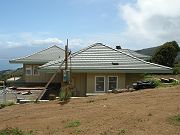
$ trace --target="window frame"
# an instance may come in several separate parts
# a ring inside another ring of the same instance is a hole
[[[32,67],[33,69],[32,65],[26,65],[25,68],[25,75],[28,76],[32,76],[33,75],[33,71]],[[27,70],[30,70],[31,73],[29,74],[27,74]]]
[[[105,92],[105,76],[95,76],[95,92]],[[96,88],[96,83],[97,77],[103,77],[104,79],[104,90],[102,91],[97,91]]]
[[[116,85],[116,89],[118,89],[118,76],[108,76],[108,85],[108,90],[110,90],[109,86],[111,86],[109,84],[110,80],[109,82],[110,79],[109,78],[112,77],[116,77],[117,79]]]
[[[34,74],[34,70],[36,66],[38,69],[38,65],[33,65],[32,68],[33,66],[33,70],[32,71],[34,76],[39,76],[40,75],[39,70],[37,74]]]

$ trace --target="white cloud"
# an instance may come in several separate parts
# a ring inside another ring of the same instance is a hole
[[[16,42],[12,41],[8,41],[3,44],[6,45],[6,48],[15,48],[23,46],[21,45],[23,44]]]
[[[0,41],[0,47],[3,48],[15,48],[23,46],[23,44],[19,42],[13,41]]]
[[[68,40],[69,42],[69,47],[72,51],[76,51],[86,46],[87,46],[86,42],[83,40],[79,38],[73,38]],[[66,45],[66,42],[65,43]]]
[[[59,45],[63,43],[64,42],[60,39],[56,37],[52,37],[51,33],[47,32],[38,32],[34,33],[30,32],[23,32],[19,34],[20,39],[28,45],[30,46],[43,45]]]
[[[127,24],[127,28],[123,34],[122,35],[124,39],[129,40],[135,44],[145,48],[146,46],[143,45],[158,45],[162,43],[167,41],[174,40],[179,41],[180,39],[180,9],[180,1],[178,0],[137,0],[135,4],[129,3],[124,5],[120,5],[120,14]]]
[[[45,32],[35,32],[37,33],[29,32],[21,32],[23,33],[18,33],[4,34],[0,34],[0,47],[3,48],[16,48],[25,46],[34,47],[39,47],[44,46],[46,47],[54,45],[62,45],[63,43],[63,42],[60,38],[54,37],[49,33]]]
[[[47,38],[45,39],[38,39],[30,41],[30,44],[33,45],[59,45],[63,43],[63,41],[57,38]]]

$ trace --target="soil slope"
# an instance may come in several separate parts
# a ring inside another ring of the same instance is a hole
[[[71,134],[76,135],[82,134],[80,135],[180,135],[180,126],[171,124],[169,121],[169,118],[175,115],[180,114],[180,86],[175,87],[167,88],[162,88],[151,90],[143,90],[129,93],[111,94],[107,94],[99,96],[92,96],[84,98],[78,99],[73,99],[68,103],[64,105],[60,105],[58,101],[52,101],[47,103],[29,104],[16,105],[5,108],[0,110],[0,129],[7,127],[18,127],[23,130],[33,130],[39,135],[67,135]],[[77,127],[71,127],[67,125],[74,123],[76,123],[73,121],[78,121]]]

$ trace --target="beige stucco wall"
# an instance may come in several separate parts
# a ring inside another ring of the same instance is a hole
[[[109,90],[108,89],[108,76],[118,76],[118,88],[120,89],[125,88],[125,74],[123,73],[88,73],[87,76],[87,93],[94,93],[95,91],[95,77],[98,76],[104,76],[105,78],[105,91]]]
[[[26,65],[23,65],[24,75],[23,73],[23,78],[25,82],[38,83],[47,83],[53,75],[53,73],[51,73],[39,72],[39,75],[26,75],[25,72],[26,72],[25,69]],[[52,82],[59,83],[57,82],[61,82],[62,78],[62,77],[61,73],[58,73],[55,78],[54,78]],[[29,66],[28,64],[27,66]]]
[[[143,80],[144,78],[144,74],[139,74],[129,73],[127,74],[126,75],[126,87],[132,87],[132,83],[136,82],[140,80]]]
[[[87,74],[85,73],[76,73],[72,74],[72,83],[74,88],[76,89],[78,97],[79,96],[85,96],[86,95],[87,81]]]

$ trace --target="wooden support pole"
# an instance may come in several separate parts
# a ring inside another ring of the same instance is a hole
[[[65,70],[69,69],[68,68],[68,38],[67,41],[67,45],[65,47]]]

